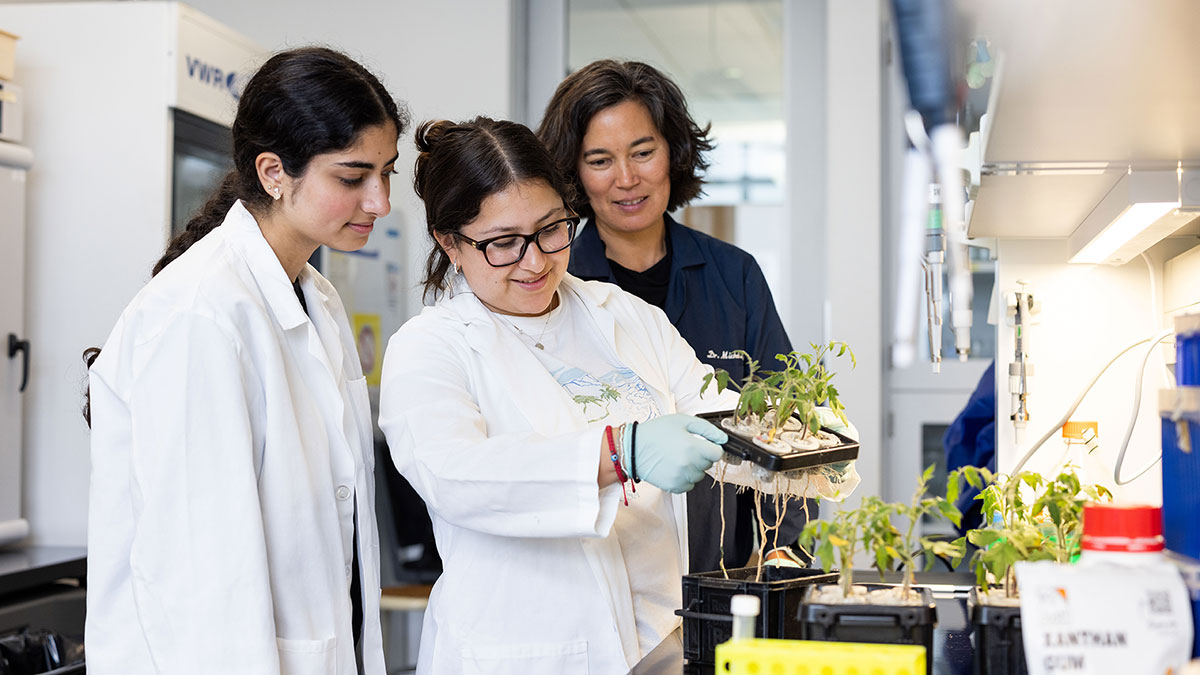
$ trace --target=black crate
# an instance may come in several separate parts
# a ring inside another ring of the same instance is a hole
[[[932,593],[928,588],[913,587],[922,597],[922,604],[903,606],[856,604],[830,604],[812,603],[807,592],[799,615],[802,626],[802,639],[809,640],[887,644],[902,644],[921,645],[926,648],[927,673],[932,673],[934,627],[937,621],[937,612]],[[888,588],[892,586],[879,584],[864,584],[870,590]]]
[[[972,623],[975,637],[974,660],[974,672],[978,675],[1024,675],[1028,673],[1023,645],[1020,610],[1020,606],[1004,606],[979,603],[976,590],[972,589],[970,598]]]
[[[836,580],[836,574],[826,573],[819,569],[801,569],[790,567],[762,567],[762,581],[754,581],[757,567],[729,569],[729,579],[720,570],[683,576],[683,608],[675,612],[683,618],[683,654],[690,664],[715,664],[715,646],[730,639],[732,631],[731,600],[734,595],[744,594],[759,597],[762,605],[755,629],[755,637],[799,639],[801,632],[798,614],[804,591],[811,585],[830,583]]]
[[[710,422],[727,433],[729,440],[724,446],[725,451],[764,467],[771,471],[790,471],[857,459],[859,452],[859,443],[845,436],[827,428],[823,430],[836,436],[842,441],[841,445],[809,451],[797,451],[781,455],[770,452],[754,444],[752,440],[733,433],[721,426],[721,419],[732,416],[733,410],[703,413],[698,416]],[[799,416],[793,415],[795,419],[799,420]]]

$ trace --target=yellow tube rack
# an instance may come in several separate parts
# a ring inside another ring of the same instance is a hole
[[[715,650],[716,673],[734,675],[924,675],[926,671],[926,651],[923,646],[767,639],[751,639],[721,643]]]

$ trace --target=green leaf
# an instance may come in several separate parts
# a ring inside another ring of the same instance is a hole
[[[890,570],[891,566],[891,560],[884,548],[876,548],[874,565],[881,574],[881,579],[883,572]]]
[[[830,541],[826,538],[814,553],[819,561],[820,560],[822,569],[828,572],[834,568],[834,550]]]
[[[1062,504],[1057,501],[1050,500],[1045,505],[1046,510],[1049,512],[1051,520],[1056,524],[1062,524],[1063,513]]]
[[[921,484],[923,485],[928,483],[932,478],[935,469],[935,465],[929,465],[925,470],[922,475]]]
[[[923,541],[922,543],[924,548],[937,556],[951,559],[960,558],[964,555],[965,547],[961,538],[952,542],[948,542],[941,540]]]
[[[989,570],[998,578],[1003,578],[1012,564],[1025,558],[1009,539],[999,542],[993,546],[983,555]]]
[[[946,494],[945,498],[948,503],[953,504],[957,503],[959,492],[959,480],[960,472],[956,470],[948,476],[946,487]]]
[[[952,503],[948,501],[937,501],[937,507],[942,515],[956,527],[960,526],[962,515],[960,510]]]
[[[996,530],[990,529],[979,529],[966,532],[966,537],[969,542],[982,549],[989,547],[1002,538],[1002,534]]]
[[[950,556],[952,568],[958,568],[966,554],[967,549],[965,536],[962,536],[950,543],[954,547],[955,553]]]

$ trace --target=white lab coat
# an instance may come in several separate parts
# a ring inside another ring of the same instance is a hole
[[[238,202],[223,223],[153,278],[124,311],[91,371],[92,445],[86,636],[89,674],[351,675],[356,672],[349,593],[356,494],[361,582],[364,593],[363,654],[366,675],[385,673],[379,622],[379,546],[374,510],[372,437],[367,390],[343,307],[332,285],[309,266],[299,275],[311,319],[306,316],[283,269],[252,215]]]
[[[445,570],[432,592],[422,634],[417,672],[435,674],[503,674],[626,673],[641,657],[625,564],[613,527],[623,494],[619,485],[597,488],[600,434],[522,341],[472,295],[460,279],[455,293],[406,323],[391,339],[384,358],[380,420],[396,465],[428,505]],[[619,359],[645,382],[662,404],[663,414],[679,411],[692,413],[732,406],[731,394],[698,396],[703,377],[708,371],[661,311],[609,284],[582,281],[567,275],[558,292],[575,293]],[[687,569],[684,495],[674,495],[675,527],[646,532],[638,545],[675,558]],[[676,626],[661,626],[663,636]]]

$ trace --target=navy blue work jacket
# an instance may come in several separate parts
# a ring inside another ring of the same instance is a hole
[[[746,363],[731,353],[742,348],[760,363],[760,369],[777,370],[782,364],[774,357],[791,351],[791,345],[778,314],[762,271],[751,255],[732,245],[679,224],[668,215],[665,219],[672,250],[670,278],[664,312],[703,362],[729,372],[734,381],[740,382],[746,372]],[[578,278],[616,283],[605,254],[605,247],[594,225],[588,222],[572,244],[569,272]]]
[[[995,364],[994,359],[983,374],[967,404],[944,433],[943,444],[948,472],[965,466],[985,467],[994,472],[996,468],[996,397],[994,385],[994,374]],[[963,535],[968,530],[978,528],[982,520],[981,505],[975,498],[981,491],[968,485],[961,491],[957,504],[963,516],[958,529]]]
[[[664,312],[703,362],[727,371],[739,383],[746,373],[746,363],[731,352],[745,349],[766,370],[776,370],[782,365],[775,356],[792,350],[761,269],[751,255],[732,245],[681,225],[667,215],[665,219],[672,255],[671,266]],[[750,491],[738,494],[735,486],[725,485],[724,509],[726,522],[724,544],[720,540],[720,496],[711,477],[706,476],[687,494],[689,563],[691,572],[718,570],[723,545],[727,567],[740,567],[752,554],[757,512]],[[572,244],[569,273],[581,279],[616,283],[596,227],[589,221]],[[807,519],[801,505],[793,500],[781,525],[777,541],[781,545],[794,544]],[[773,512],[770,498],[764,501],[764,511]],[[773,514],[766,515],[768,526],[776,521]],[[815,502],[810,501],[810,512],[816,517]]]

